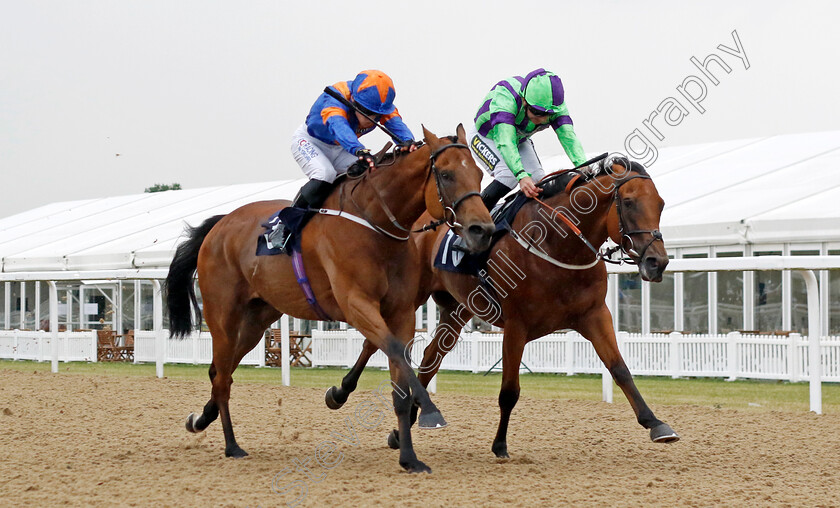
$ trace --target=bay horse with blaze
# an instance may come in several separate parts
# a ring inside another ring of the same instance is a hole
[[[641,396],[618,349],[611,314],[606,304],[607,274],[604,258],[593,246],[601,246],[609,237],[638,268],[643,280],[659,282],[669,261],[659,229],[659,220],[664,204],[651,178],[642,165],[623,158],[611,157],[599,163],[593,172],[563,171],[547,176],[539,185],[544,190],[540,198],[527,200],[510,224],[510,231],[493,245],[482,281],[477,277],[434,268],[434,259],[447,230],[415,235],[424,262],[422,278],[415,304],[419,308],[431,295],[441,308],[441,319],[432,340],[425,350],[418,378],[425,387],[437,371],[444,356],[454,347],[462,328],[476,313],[477,309],[470,309],[470,298],[482,290],[498,308],[489,320],[493,324],[504,328],[502,381],[499,399],[501,418],[492,449],[497,457],[508,458],[507,433],[510,415],[520,395],[519,370],[525,344],[560,329],[573,329],[589,340],[630,403],[640,424],[650,431],[653,442],[672,442],[680,439],[671,427],[657,418]],[[376,350],[366,341],[360,358],[338,387],[331,389],[344,393],[345,387],[354,386],[369,358]],[[388,439],[389,447],[397,447],[401,441],[401,430],[393,430]],[[479,310],[483,320],[489,314]]]

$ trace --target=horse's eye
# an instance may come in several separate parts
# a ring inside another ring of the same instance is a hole
[[[634,207],[634,202],[633,200],[629,198],[625,198],[624,200],[623,198],[622,204],[624,207],[630,209]]]
[[[449,171],[445,171],[441,173],[441,175],[442,179],[448,182],[454,181],[455,179],[453,172]]]

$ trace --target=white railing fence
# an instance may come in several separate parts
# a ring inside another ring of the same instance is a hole
[[[671,333],[642,335],[619,332],[618,337],[619,348],[631,372],[636,375],[683,377],[722,377],[730,379],[752,379],[808,381],[810,372],[807,338],[795,333],[785,336],[743,335],[737,332],[721,335]],[[591,344],[576,332],[551,334],[526,345],[522,362],[531,372],[572,374],[600,374],[603,367]],[[465,332],[441,363],[440,370],[486,372],[502,357],[502,333]],[[357,330],[312,331],[312,366],[329,366],[348,367],[354,364],[362,349],[363,335]],[[50,361],[52,334],[42,331],[0,330],[0,359]],[[167,330],[163,330],[166,351],[164,362],[170,364],[209,364],[212,359],[212,340],[210,334],[194,332],[183,339],[169,339]],[[96,361],[97,331],[59,332],[59,361]],[[820,340],[821,382],[840,382],[840,337],[830,336]],[[154,331],[137,331],[135,335],[135,363],[156,362],[156,335]],[[241,360],[243,365],[264,366],[266,361],[263,340]],[[410,352],[413,365],[419,367],[428,338],[421,334]],[[378,350],[367,365],[387,369],[387,358]]]
[[[49,332],[38,331],[0,330],[0,359],[50,361],[52,336]],[[209,364],[212,360],[212,340],[210,334],[206,332],[201,333],[195,332],[183,339],[170,339],[168,330],[161,331],[166,338],[164,342],[166,346],[165,363],[172,364]],[[59,361],[63,362],[86,361],[97,362],[97,331],[84,332],[59,332]],[[135,336],[134,363],[151,362],[156,362],[156,331],[136,331]],[[243,358],[241,365],[265,365],[264,341],[260,341],[258,345]]]
[[[0,359],[50,361],[52,356],[52,334],[44,331],[0,330]],[[61,361],[88,361],[95,362],[97,358],[97,336],[95,331],[87,331],[85,332],[58,332],[59,357]]]
[[[798,334],[787,336],[766,336],[744,335],[737,332],[723,335],[691,334],[631,334],[621,331],[618,335],[619,348],[631,372],[636,375],[683,377],[722,377],[730,379],[758,379],[808,381],[810,372],[807,339]],[[552,334],[526,345],[521,363],[533,372],[573,374],[577,373],[600,374],[603,366],[590,343],[576,332]],[[486,372],[502,357],[502,334],[496,333],[466,332],[442,361],[440,370]],[[362,348],[363,336],[356,330],[312,331],[312,366],[333,366],[348,367],[354,364]],[[823,337],[820,342],[822,371],[821,381],[840,382],[840,337]],[[412,364],[416,367],[422,360],[422,354],[428,340],[415,340],[411,353]],[[379,350],[367,364],[372,367],[387,368],[386,356]]]

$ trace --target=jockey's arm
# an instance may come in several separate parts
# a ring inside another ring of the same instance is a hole
[[[347,153],[355,154],[358,150],[366,148],[359,140],[353,128],[348,121],[348,112],[339,106],[326,108],[322,112],[321,117],[335,140]]]
[[[520,180],[531,175],[525,169],[522,162],[518,147],[518,138],[515,126],[505,123],[498,123],[490,131],[489,136],[495,143],[499,151],[502,158],[517,180]]]
[[[392,113],[382,116],[380,120],[383,125],[399,137],[401,142],[412,141],[415,139],[413,134],[402,119],[397,109],[395,109]]]
[[[552,119],[551,124],[557,136],[567,155],[574,165],[578,166],[587,160],[583,147],[575,133],[572,121],[564,104],[563,103],[561,113]]]

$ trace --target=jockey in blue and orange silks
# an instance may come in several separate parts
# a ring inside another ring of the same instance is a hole
[[[335,94],[343,96],[345,103],[325,92],[320,95],[312,106],[304,124],[297,129],[292,138],[291,151],[297,163],[310,180],[301,189],[291,206],[302,208],[318,208],[332,190],[335,179],[355,165],[363,171],[374,166],[374,159],[369,150],[360,142],[359,137],[374,129],[375,125],[370,119],[377,121],[395,134],[401,142],[397,149],[409,151],[415,149],[414,136],[402,119],[394,104],[396,92],[391,78],[380,70],[366,70],[361,72],[351,81],[341,81],[327,88]],[[271,244],[284,248],[289,233],[282,225],[270,235]]]

